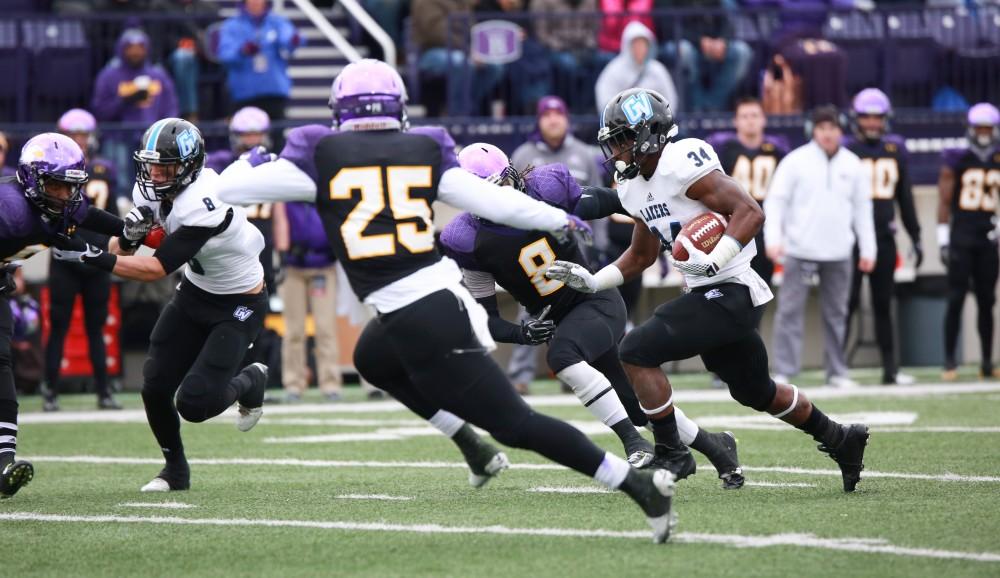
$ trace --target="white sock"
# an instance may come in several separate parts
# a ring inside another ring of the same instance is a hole
[[[604,458],[597,471],[594,475],[594,479],[604,485],[612,489],[618,489],[626,478],[631,467],[626,461],[621,458],[610,453],[606,453]]]
[[[685,415],[683,411],[675,405],[674,412],[676,418],[677,428],[681,442],[689,446],[695,439],[700,429],[698,425]]]
[[[466,422],[457,416],[444,410],[439,410],[430,418],[429,422],[444,435],[449,438],[453,437],[461,428]]]
[[[610,426],[628,418],[627,413],[608,379],[600,372],[585,362],[580,362],[564,369],[556,375],[559,379],[570,385],[577,397],[591,413],[606,425]]]

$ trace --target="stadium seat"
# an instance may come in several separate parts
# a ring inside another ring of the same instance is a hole
[[[49,47],[36,52],[31,59],[31,70],[30,105],[32,120],[41,122],[57,120],[60,114],[70,108],[89,101],[94,76],[90,66],[90,54],[88,49]]]
[[[5,79],[0,85],[0,122],[28,121],[25,108],[26,99],[22,98],[26,85],[25,81],[26,73],[26,61],[24,51],[19,48],[17,25],[15,21],[0,21],[0,78]]]

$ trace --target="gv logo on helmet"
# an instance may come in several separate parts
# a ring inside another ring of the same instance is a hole
[[[621,108],[629,124],[634,125],[642,121],[653,117],[652,105],[647,92],[640,92],[631,96],[621,104]]]
[[[196,136],[189,128],[176,136],[176,141],[181,158],[186,158],[197,151],[198,143]]]

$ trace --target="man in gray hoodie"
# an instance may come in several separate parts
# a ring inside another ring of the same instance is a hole
[[[632,88],[642,88],[656,91],[665,96],[669,102],[672,111],[676,114],[680,108],[680,104],[674,83],[666,67],[656,59],[656,38],[652,31],[640,22],[635,21],[628,24],[622,33],[621,52],[603,69],[595,85],[595,94],[598,111],[602,111],[607,103],[620,92]]]

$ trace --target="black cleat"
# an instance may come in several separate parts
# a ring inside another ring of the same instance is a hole
[[[141,488],[140,492],[158,492],[181,491],[190,489],[190,470],[186,461],[178,465],[166,465],[156,477]]]
[[[717,471],[722,484],[723,489],[738,489],[744,486],[745,480],[738,460],[737,441],[734,434],[729,431],[715,433],[706,433],[714,447],[713,451],[706,455]]]
[[[694,458],[689,449],[685,445],[680,448],[673,448],[660,444],[656,444],[655,449],[655,454],[652,460],[646,465],[644,469],[666,469],[673,475],[676,481],[682,480],[696,473],[696,463]]]
[[[99,410],[120,410],[124,407],[110,394],[103,397],[98,398],[97,406]]]
[[[627,460],[633,467],[641,469],[649,465],[655,457],[655,449],[653,444],[644,438],[638,435],[637,439],[626,445],[625,449]]]
[[[844,436],[841,442],[834,449],[821,444],[817,448],[822,452],[827,453],[838,465],[842,473],[844,492],[853,492],[861,478],[861,472],[864,468],[863,461],[864,452],[870,435],[868,426],[861,424],[852,424],[848,426],[841,426]]]
[[[620,489],[632,498],[643,510],[653,531],[653,543],[663,543],[667,541],[677,522],[672,502],[675,490],[675,484],[673,474],[663,469],[655,469],[637,470],[631,467]]]
[[[480,488],[501,472],[510,467],[510,462],[506,454],[493,445],[482,439],[468,424],[464,424],[460,430],[452,438],[462,453],[469,467],[470,472],[468,479],[470,485],[475,488]]]
[[[33,465],[29,461],[20,460],[7,463],[0,472],[0,499],[6,499],[11,497],[32,480],[34,475]]]

